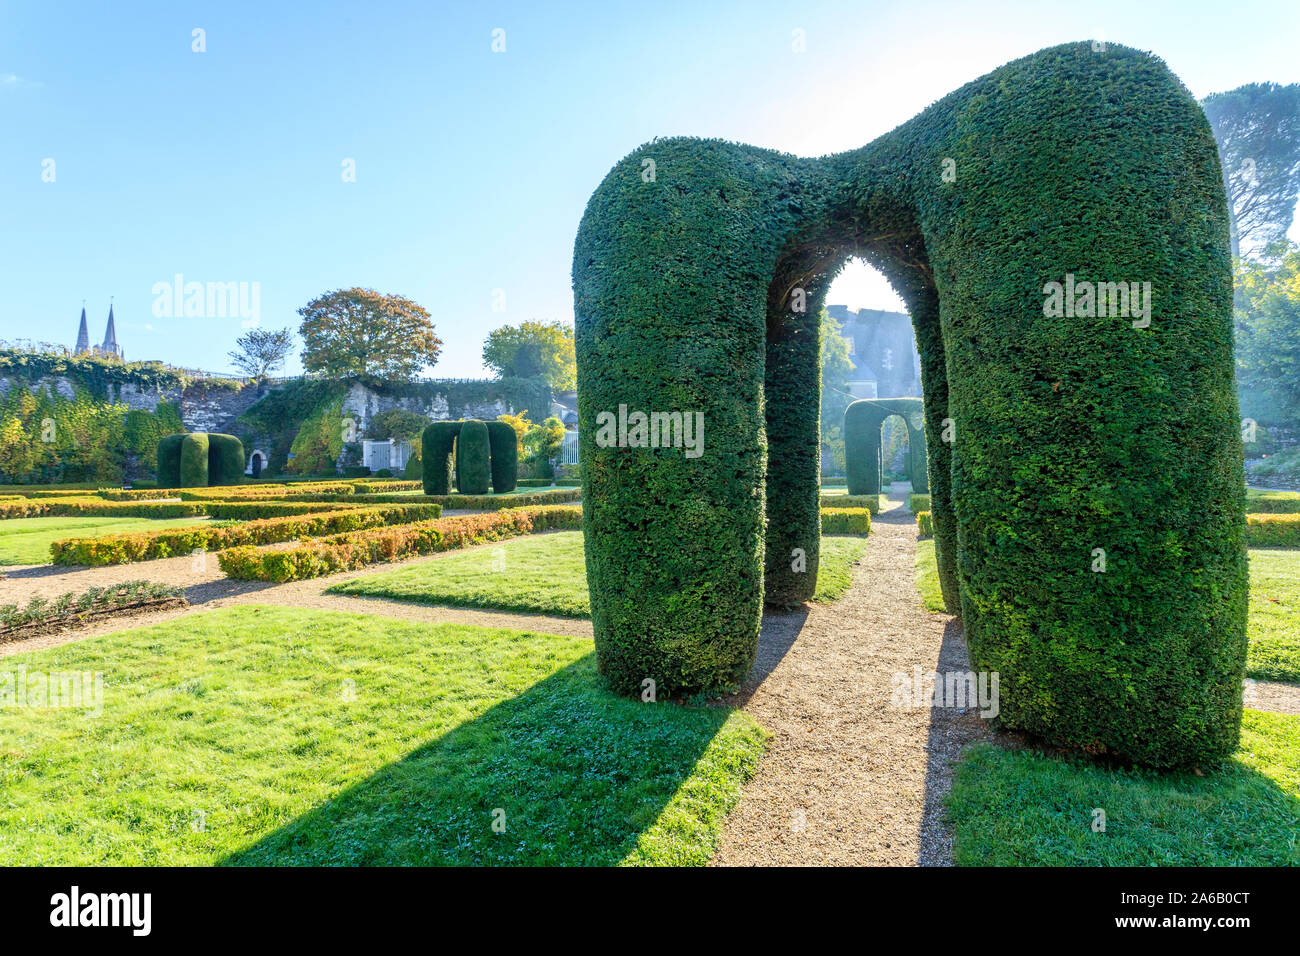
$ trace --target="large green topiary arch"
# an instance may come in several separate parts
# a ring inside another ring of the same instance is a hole
[[[911,396],[886,399],[866,399],[855,401],[847,407],[844,417],[844,432],[847,486],[849,495],[876,495],[882,491],[883,469],[881,439],[881,426],[888,417],[896,415],[902,418],[908,434],[908,475],[915,493],[925,494],[929,492],[927,452],[923,400]]]
[[[1048,49],[979,78],[861,150],[810,160],[715,140],[673,139],[651,142],[617,164],[592,196],[576,238],[574,276],[586,557],[599,666],[615,690],[638,694],[653,679],[659,694],[712,693],[741,683],[754,661],[765,585],[782,602],[813,592],[818,542],[818,313],[830,282],[847,257],[861,257],[883,270],[909,306],[922,359],[932,503],[945,597],[961,606],[973,665],[1000,674],[1001,719],[1062,743],[1107,749],[1156,766],[1209,759],[1228,753],[1237,742],[1245,645],[1244,482],[1233,375],[1228,227],[1216,147],[1200,107],[1158,58],[1113,44],[1098,54],[1086,42]],[[1085,308],[1051,316],[1050,283],[1151,282],[1151,320],[1089,316]],[[703,451],[651,442],[633,413],[698,415],[704,426]]]

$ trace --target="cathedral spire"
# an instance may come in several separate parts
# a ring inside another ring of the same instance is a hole
[[[122,353],[117,343],[115,331],[115,325],[112,301],[110,298],[110,307],[104,341],[101,347],[101,352],[106,355],[112,355],[121,357]]]
[[[80,323],[74,354],[80,355],[90,350],[86,312],[84,300],[81,312]]]

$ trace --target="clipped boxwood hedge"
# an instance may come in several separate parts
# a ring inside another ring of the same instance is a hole
[[[933,536],[933,523],[930,511],[918,511],[916,517],[919,537],[924,538],[929,538]]]
[[[449,550],[546,530],[578,528],[581,522],[581,510],[562,507],[538,507],[507,510],[492,514],[459,516],[392,527],[358,531],[305,541],[289,549],[260,550],[250,546],[241,546],[222,551],[218,556],[219,566],[230,578],[281,582],[321,576],[378,563]]]
[[[840,534],[869,535],[871,524],[871,512],[865,508],[837,507],[825,507],[820,510],[821,532],[827,534]]]
[[[461,494],[484,495],[490,491],[490,442],[489,433],[485,423],[477,420],[469,420],[462,424],[456,443],[456,471],[457,489]]]
[[[1216,146],[1202,109],[1161,60],[1124,46],[1074,42],[1016,60],[963,87],[861,150],[807,159],[717,140],[674,138],[652,141],[616,164],[589,201],[575,243],[573,268],[587,565],[598,666],[614,690],[637,696],[650,678],[661,695],[712,694],[741,683],[754,660],[764,594],[764,555],[807,540],[817,501],[815,350],[808,341],[830,281],[845,258],[858,255],[882,270],[909,305],[921,357],[932,508],[941,584],[950,607],[960,606],[974,668],[1000,672],[1000,720],[1051,741],[1159,766],[1212,761],[1234,750],[1240,721],[1247,596],[1243,462],[1232,358],[1232,290],[1227,213]],[[701,413],[708,429],[702,455],[598,436],[598,415],[637,411]],[[1049,315],[1051,283],[1151,283],[1149,322],[1087,308]],[[1106,571],[1093,572],[1098,547],[1107,554]]]
[[[1246,531],[1247,543],[1254,547],[1267,547],[1300,548],[1300,514],[1289,513],[1248,514]]]

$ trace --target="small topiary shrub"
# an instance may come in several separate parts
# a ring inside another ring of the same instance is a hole
[[[929,538],[933,536],[933,524],[930,511],[918,511],[916,515],[918,529],[918,533],[921,538]]]
[[[181,447],[179,481],[179,487],[194,487],[207,486],[209,482],[209,439],[207,433],[192,433],[185,435]]]
[[[871,512],[865,508],[845,508],[836,507],[820,509],[821,529],[822,534],[840,534],[869,535],[871,524]]]

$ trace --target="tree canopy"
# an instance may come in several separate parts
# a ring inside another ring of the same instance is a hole
[[[308,372],[321,372],[332,378],[354,378],[385,381],[411,381],[424,367],[435,365],[443,343],[436,335],[428,312],[415,302],[397,295],[385,295],[370,289],[351,288],[325,293],[297,311],[303,318],[299,331],[304,343],[303,366]]]
[[[1300,84],[1253,83],[1207,97],[1202,103],[1219,148],[1224,184],[1228,196],[1234,255],[1262,252],[1284,236],[1290,226],[1300,192]]]
[[[236,368],[253,378],[262,379],[275,370],[282,367],[293,344],[293,332],[287,328],[276,330],[253,328],[236,340],[237,351],[228,353]]]
[[[1276,397],[1283,409],[1293,414],[1300,411],[1300,245],[1285,243],[1279,264],[1272,265],[1244,259],[1238,262],[1236,281],[1239,293],[1235,315],[1238,376],[1242,385],[1260,389]]]
[[[504,326],[489,333],[483,348],[483,363],[500,376],[523,378],[543,377],[553,390],[558,392],[573,391],[576,387],[576,366],[573,327],[558,321],[547,323],[529,320],[514,326]]]

